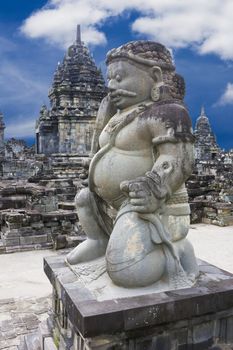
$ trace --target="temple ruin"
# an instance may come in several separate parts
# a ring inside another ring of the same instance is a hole
[[[204,107],[202,107],[200,116],[197,119],[195,127],[194,134],[196,138],[195,147],[195,158],[199,161],[208,161],[213,159],[218,155],[220,151],[220,147],[217,145],[216,138],[213,132],[208,118],[206,115]]]
[[[58,63],[54,76],[52,87],[49,92],[49,96],[51,106],[49,109],[43,104],[36,127],[36,152],[39,154],[51,155],[52,154],[69,154],[88,155],[90,151],[92,138],[96,116],[100,102],[106,94],[106,89],[104,80],[100,69],[98,69],[88,49],[82,41],[81,38],[80,26],[78,24],[76,40],[73,45],[69,47],[62,63]]]
[[[219,147],[217,143],[216,137],[212,129],[208,118],[203,107],[202,107],[200,116],[197,119],[194,134],[196,138],[195,145],[195,168],[193,173],[187,182],[187,186],[191,211],[191,223],[198,223],[202,222],[208,224],[213,224],[221,226],[233,225],[233,150],[226,152]]]

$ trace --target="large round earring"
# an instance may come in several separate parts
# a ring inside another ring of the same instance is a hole
[[[152,101],[156,102],[157,101],[160,99],[160,90],[158,86],[156,85],[154,85],[151,90],[151,97]]]

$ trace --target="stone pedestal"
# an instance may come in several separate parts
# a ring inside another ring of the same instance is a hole
[[[118,287],[117,296],[110,290],[115,288],[114,285],[108,288],[109,293],[102,293],[92,274],[92,283],[96,284],[96,289],[90,289],[88,279],[88,269],[82,272],[86,278],[78,278],[76,273],[69,268],[64,261],[65,255],[60,255],[56,257],[46,258],[44,268],[46,274],[53,286],[53,310],[51,331],[54,342],[60,350],[119,349],[142,350],[185,350],[232,349],[233,341],[233,275],[207,263],[199,261],[200,275],[195,287],[171,291],[164,291],[155,293],[148,288],[124,291]],[[97,263],[96,279],[100,278],[99,267]]]

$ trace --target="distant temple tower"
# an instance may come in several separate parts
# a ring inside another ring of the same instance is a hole
[[[5,126],[3,118],[3,115],[0,111],[0,157],[3,157],[5,152],[4,138],[4,134]]]
[[[52,107],[49,109],[44,105],[42,106],[36,128],[36,152],[48,155],[55,153],[88,155],[90,151],[91,143],[95,120],[100,102],[107,93],[104,80],[101,71],[97,68],[93,59],[90,54],[88,49],[81,40],[80,26],[78,24],[77,29],[76,40],[73,45],[69,47],[62,63],[58,63],[54,76],[53,84],[48,96]]]
[[[198,160],[204,161],[208,161],[214,159],[219,152],[220,150],[219,146],[217,145],[216,138],[211,128],[209,120],[207,116],[206,115],[204,107],[201,108],[201,113],[196,122],[194,133],[195,137],[196,137],[195,146],[195,158]]]

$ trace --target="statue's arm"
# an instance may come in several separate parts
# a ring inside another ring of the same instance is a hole
[[[163,204],[185,181],[190,175],[192,171],[194,161],[193,148],[193,142],[188,140],[182,140],[182,138],[177,138],[171,129],[164,128],[163,132],[158,135],[152,133],[152,146],[155,151],[155,161],[152,169],[143,176],[130,181],[124,182],[121,185],[121,189],[128,195],[130,202],[136,211],[144,213],[152,213],[159,209]]]
[[[102,101],[99,108],[97,115],[95,126],[95,128],[92,139],[91,152],[90,157],[94,157],[93,156],[99,149],[99,137],[102,131],[107,124],[111,117],[116,113],[116,109],[112,103],[108,94]]]

